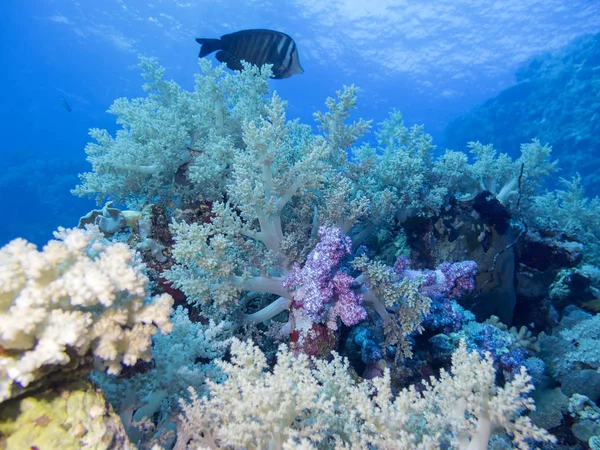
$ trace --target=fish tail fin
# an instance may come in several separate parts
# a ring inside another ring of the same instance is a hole
[[[196,40],[201,46],[199,57],[200,58],[204,57],[213,52],[222,49],[222,42],[220,39],[208,38],[196,38]]]

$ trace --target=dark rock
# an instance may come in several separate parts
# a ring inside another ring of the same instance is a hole
[[[590,275],[583,270],[576,268],[570,269],[562,269],[557,275],[549,290],[549,296],[552,301],[559,309],[571,304],[578,304],[595,299],[596,295],[592,287],[592,280]]]
[[[482,191],[474,198],[473,208],[490,226],[494,226],[499,235],[505,234],[509,227],[511,217],[505,206],[489,191]]]
[[[562,379],[562,385],[561,389],[563,393],[569,397],[576,393],[587,396],[595,403],[600,397],[600,374],[595,370],[587,369],[577,372],[571,372]]]
[[[555,238],[543,237],[535,231],[530,230],[522,239],[518,247],[518,257],[519,263],[537,270],[543,272],[573,267],[580,263],[583,257],[583,244],[571,241],[562,241]]]
[[[542,298],[548,294],[549,287],[554,280],[556,274],[541,271],[523,264],[519,264],[518,267],[516,276],[517,286],[517,295],[531,299],[535,299]]]

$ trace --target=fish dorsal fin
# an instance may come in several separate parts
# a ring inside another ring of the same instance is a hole
[[[241,71],[243,68],[242,64],[239,58],[234,55],[223,50],[217,52],[215,56],[218,61],[222,63],[226,63],[227,67],[231,70]]]
[[[200,58],[204,57],[213,52],[222,49],[222,43],[220,39],[204,38],[196,38],[196,41],[201,45],[201,49],[199,55]]]

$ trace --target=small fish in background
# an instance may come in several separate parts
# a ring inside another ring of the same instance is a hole
[[[272,64],[273,78],[278,79],[287,78],[294,74],[302,74],[304,71],[300,65],[296,43],[289,35],[277,31],[265,29],[250,29],[224,35],[219,39],[209,38],[196,38],[197,42],[202,45],[199,55],[200,59],[216,51],[216,59],[220,62],[225,63],[230,70],[242,70],[241,60],[244,60],[259,67],[265,64]]]
[[[60,102],[63,109],[67,112],[71,112],[72,110],[71,106],[70,105],[66,99],[65,100],[64,96],[61,96],[61,98]]]

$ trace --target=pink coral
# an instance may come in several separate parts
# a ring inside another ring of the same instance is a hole
[[[340,317],[343,323],[349,326],[357,323],[366,318],[366,310],[362,307],[363,299],[362,295],[351,289],[355,279],[343,272],[338,270],[343,257],[351,253],[351,240],[336,227],[320,227],[319,232],[321,240],[308,256],[305,264],[301,269],[299,264],[294,264],[291,272],[282,283],[284,288],[294,291],[294,304],[300,307],[316,322],[326,321],[330,329],[337,329],[336,318]]]

